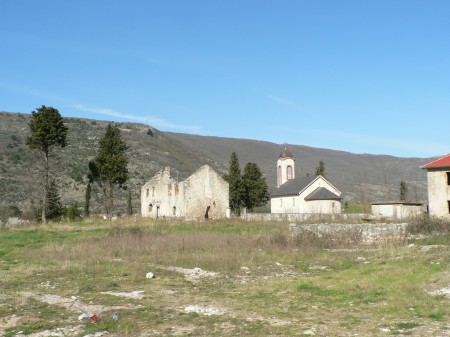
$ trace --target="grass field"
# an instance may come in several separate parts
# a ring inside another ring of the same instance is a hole
[[[16,336],[102,336],[219,336],[450,336],[450,298],[442,291],[450,288],[449,257],[450,235],[446,232],[384,245],[363,246],[353,242],[325,242],[315,237],[290,238],[287,224],[239,223],[234,221],[193,223],[126,219],[113,222],[101,221],[67,223],[0,229],[0,336]],[[155,278],[145,277],[151,271]]]

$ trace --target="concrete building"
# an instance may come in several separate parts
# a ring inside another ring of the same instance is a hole
[[[141,215],[144,217],[151,217],[156,218],[161,217],[172,218],[199,219],[210,218],[215,219],[229,217],[230,213],[229,206],[229,190],[228,183],[216,172],[209,165],[204,165],[197,170],[186,180],[179,182],[177,178],[172,177],[169,166],[159,172],[145,184],[141,187]]]
[[[418,203],[411,201],[392,201],[388,202],[371,203],[371,209],[372,215],[378,218],[388,218],[401,219],[406,218],[417,215],[422,213],[426,210],[422,203]]]
[[[431,215],[441,217],[450,218],[450,154],[423,165],[422,168],[427,170],[428,192],[428,210]]]
[[[322,176],[302,177],[300,178],[296,177],[295,168],[295,161],[291,152],[285,149],[281,152],[277,161],[277,189],[271,194],[271,213],[295,213],[318,214],[328,214],[341,213],[341,192]]]

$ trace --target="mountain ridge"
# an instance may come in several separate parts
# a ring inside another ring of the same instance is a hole
[[[261,169],[266,178],[270,192],[276,188],[276,163],[279,154],[286,146],[294,155],[296,162],[296,176],[313,175],[320,160],[324,161],[327,179],[341,191],[345,200],[352,202],[372,202],[398,199],[400,180],[406,181],[409,187],[409,199],[426,202],[426,173],[419,167],[432,159],[428,158],[402,158],[389,155],[355,154],[347,151],[318,148],[303,145],[281,144],[258,140],[196,135],[161,131],[147,125],[136,123],[114,122],[121,130],[123,136],[129,147],[129,165],[130,177],[128,185],[132,190],[133,206],[135,210],[139,210],[140,187],[158,171],[166,166],[171,166],[180,179],[185,179],[202,165],[209,164],[221,174],[226,173],[232,151],[238,154],[242,171],[247,162],[255,162]],[[18,204],[24,207],[29,207],[32,199],[36,199],[36,155],[24,144],[29,132],[28,124],[32,114],[0,112],[0,199],[3,204]],[[111,122],[83,118],[63,117],[65,124],[69,127],[68,146],[58,150],[58,160],[54,167],[58,173],[55,177],[59,185],[63,202],[67,204],[75,202],[83,206],[88,161],[95,156],[99,138],[104,132],[105,126]],[[124,195],[118,197],[125,200]]]

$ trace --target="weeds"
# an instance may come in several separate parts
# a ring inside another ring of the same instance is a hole
[[[104,309],[98,323],[84,326],[80,336],[105,330],[122,336],[205,335],[227,336],[242,335],[301,335],[306,323],[314,327],[316,335],[327,335],[331,330],[337,335],[347,335],[350,329],[364,335],[378,335],[375,327],[389,326],[393,333],[420,335],[434,328],[437,320],[444,330],[449,316],[448,301],[444,296],[431,297],[426,291],[447,286],[449,235],[438,235],[441,249],[420,249],[420,240],[412,247],[402,244],[372,247],[362,246],[359,231],[339,236],[319,235],[306,231],[291,237],[287,225],[257,223],[219,222],[188,223],[161,221],[146,221],[131,219],[114,222],[111,228],[104,221],[42,226],[39,231],[23,229],[0,230],[0,266],[4,267],[0,281],[0,322],[14,314],[22,317],[18,323],[3,334],[11,337],[22,330],[31,333],[66,325],[76,319],[71,311],[34,300],[26,301],[17,296],[25,289],[44,294],[53,294],[68,298],[75,296],[86,303],[107,306],[121,305],[117,319],[112,318],[115,311]],[[167,267],[200,268],[218,273],[214,277],[192,280]],[[201,314],[184,312],[185,307],[193,304],[223,308],[224,314],[207,316]],[[101,293],[107,291],[126,292],[143,291],[144,298],[127,299]],[[144,277],[151,270],[156,277],[150,280]]]

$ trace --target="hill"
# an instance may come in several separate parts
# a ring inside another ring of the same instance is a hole
[[[290,144],[286,147],[294,155],[296,162],[296,172],[297,176],[313,175],[320,161],[324,161],[326,176],[343,194],[345,199],[357,202],[372,202],[398,199],[401,179],[408,183],[409,199],[425,202],[427,197],[426,172],[419,168],[431,158],[402,158],[385,155],[355,154],[347,152]],[[204,136],[200,136],[177,133],[167,133],[173,138],[178,140],[186,145],[198,150],[222,166],[227,166],[230,155],[233,151],[237,153],[240,160],[241,169],[248,162],[256,162],[265,174],[270,190],[273,191],[276,187],[276,161],[280,152],[284,149],[285,145],[276,144],[262,141]]]
[[[213,166],[216,170],[221,171],[222,167],[218,167],[202,154],[194,149],[188,148],[177,140],[157,130],[141,124],[127,123],[116,123],[129,147],[129,174],[130,178],[127,184],[132,191],[133,207],[139,209],[140,187],[157,172],[166,166],[174,167],[173,175],[179,175],[180,179],[186,178],[201,165],[208,163]],[[39,158],[26,146],[25,141],[29,134],[28,124],[31,118],[29,114],[10,113],[0,112],[0,200],[3,205],[16,204],[22,209],[28,208],[36,198],[38,187],[37,182],[37,162]],[[98,141],[104,132],[108,122],[75,118],[63,118],[69,129],[68,140],[68,146],[57,151],[57,159],[53,160],[54,166],[52,170],[57,173],[55,178],[59,187],[63,203],[70,204],[76,202],[80,205],[84,205],[84,198],[87,181],[88,163],[95,156],[98,146]],[[125,192],[119,198],[125,201]]]
[[[222,174],[226,172],[230,155],[234,151],[238,154],[242,169],[248,161],[257,163],[265,174],[270,190],[274,191],[276,180],[276,161],[279,153],[284,149],[284,145],[261,141],[163,132],[145,125],[136,123],[116,123],[130,148],[129,152],[130,162],[129,166],[130,178],[128,185],[132,192],[134,209],[139,208],[140,187],[158,171],[169,164],[173,169],[173,174],[184,180],[201,165],[208,163]],[[297,176],[314,173],[319,161],[324,161],[327,178],[342,192],[345,199],[357,202],[368,202],[384,200],[397,199],[401,180],[407,181],[409,189],[409,198],[420,201],[426,201],[426,174],[418,167],[431,159],[427,158],[401,158],[383,155],[355,154],[347,152],[316,148],[299,145],[288,145],[289,150],[295,155]],[[37,157],[25,144],[25,140],[29,133],[28,125],[31,114],[0,112],[0,200],[3,205],[17,204],[20,208],[27,208],[36,197],[37,185]],[[83,206],[86,182],[87,164],[95,155],[99,140],[109,122],[76,118],[63,118],[69,129],[68,146],[60,151],[54,169],[64,204],[78,203]]]

